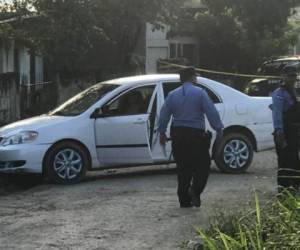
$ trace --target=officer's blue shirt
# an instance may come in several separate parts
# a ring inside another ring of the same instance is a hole
[[[177,127],[181,126],[194,128],[201,129],[205,129],[205,119],[204,115],[206,115],[210,124],[212,128],[218,132],[221,132],[223,127],[219,114],[214,105],[214,104],[206,92],[206,91],[201,88],[194,86],[191,82],[186,82],[180,87],[169,93],[161,110],[159,120],[159,124],[158,131],[161,133],[165,133],[167,128],[168,123],[172,115],[172,126]]]
[[[283,131],[283,115],[294,103],[294,101],[291,96],[286,90],[282,88],[279,88],[272,92],[272,103],[273,101],[272,108],[272,113],[274,129],[278,131],[284,132]]]

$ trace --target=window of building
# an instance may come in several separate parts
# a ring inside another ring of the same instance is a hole
[[[174,43],[171,43],[170,46],[170,58],[186,58],[189,62],[191,64],[196,65],[197,63],[197,48],[196,44],[175,43]]]

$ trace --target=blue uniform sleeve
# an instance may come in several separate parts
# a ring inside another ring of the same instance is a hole
[[[172,114],[171,107],[171,97],[172,96],[168,95],[161,109],[159,117],[158,126],[158,130],[161,134],[165,133],[170,119]]]
[[[272,108],[272,113],[274,129],[283,132],[283,117],[284,97],[283,95],[277,92],[274,92],[272,96],[272,103],[273,101]]]
[[[224,126],[221,120],[219,113],[216,108],[214,104],[206,92],[207,91],[203,91],[202,98],[202,105],[203,103],[204,112],[212,128],[218,133],[222,132],[222,130],[224,127]]]

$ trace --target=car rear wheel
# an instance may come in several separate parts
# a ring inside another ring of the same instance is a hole
[[[253,147],[248,137],[240,133],[230,133],[224,135],[216,153],[215,157],[215,161],[219,169],[224,172],[229,173],[238,173],[245,172],[251,164],[253,159]]]
[[[89,165],[89,159],[88,154],[85,149],[80,145],[76,143],[69,141],[65,141],[53,146],[46,155],[44,163],[45,165],[46,176],[53,182],[61,184],[73,184],[81,181],[84,176]]]

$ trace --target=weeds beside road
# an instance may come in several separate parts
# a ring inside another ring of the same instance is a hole
[[[257,195],[255,195],[255,207],[247,213],[238,215],[236,214],[230,216],[228,215],[222,218],[218,218],[209,230],[197,229],[200,239],[199,245],[195,244],[194,249],[223,250],[255,249],[259,250],[268,249],[300,249],[300,200],[299,193],[294,194],[286,190],[279,195],[279,196],[272,199],[265,205],[261,207]]]

